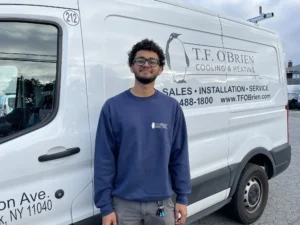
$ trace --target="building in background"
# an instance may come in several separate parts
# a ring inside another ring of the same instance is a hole
[[[298,100],[300,96],[300,64],[295,66],[293,66],[293,64],[291,60],[288,62],[288,66],[286,70],[287,77],[288,91],[288,104],[290,109],[300,108],[298,102]]]
[[[291,60],[288,62],[288,66],[286,70],[287,74],[287,78],[290,79],[300,79],[300,64],[295,66],[293,66],[293,64]]]

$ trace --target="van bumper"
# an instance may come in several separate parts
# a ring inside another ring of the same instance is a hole
[[[290,164],[291,160],[291,148],[290,144],[285,144],[280,146],[279,146],[270,151],[273,157],[274,161],[274,172],[273,177],[274,177],[286,170]]]

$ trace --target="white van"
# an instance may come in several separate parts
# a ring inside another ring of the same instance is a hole
[[[242,223],[251,223],[257,220],[263,212],[268,198],[268,180],[283,172],[290,165],[291,155],[288,133],[287,85],[282,47],[277,34],[250,22],[238,20],[179,1],[163,0],[51,0],[0,0],[0,64],[17,67],[18,77],[7,74],[0,77],[0,91],[15,84],[16,96],[16,108],[8,115],[0,118],[0,224],[15,225],[25,224],[36,225],[101,224],[100,211],[93,204],[93,160],[96,129],[101,108],[107,99],[131,87],[134,79],[127,65],[127,53],[135,43],[145,38],[154,39],[166,52],[166,66],[156,82],[156,88],[167,95],[176,98],[183,108],[188,127],[192,193],[189,197],[188,214],[188,224],[228,204],[232,214]]]

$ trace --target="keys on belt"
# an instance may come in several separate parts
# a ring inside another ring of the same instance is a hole
[[[164,206],[162,202],[160,201],[158,201],[158,209],[156,215],[160,217],[164,217],[165,215]]]

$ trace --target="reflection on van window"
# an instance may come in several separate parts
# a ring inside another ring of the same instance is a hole
[[[55,101],[54,97],[56,90],[57,60],[58,32],[56,26],[42,24],[19,22],[0,22],[0,115],[0,140],[12,134],[36,125],[47,119],[53,112]]]

